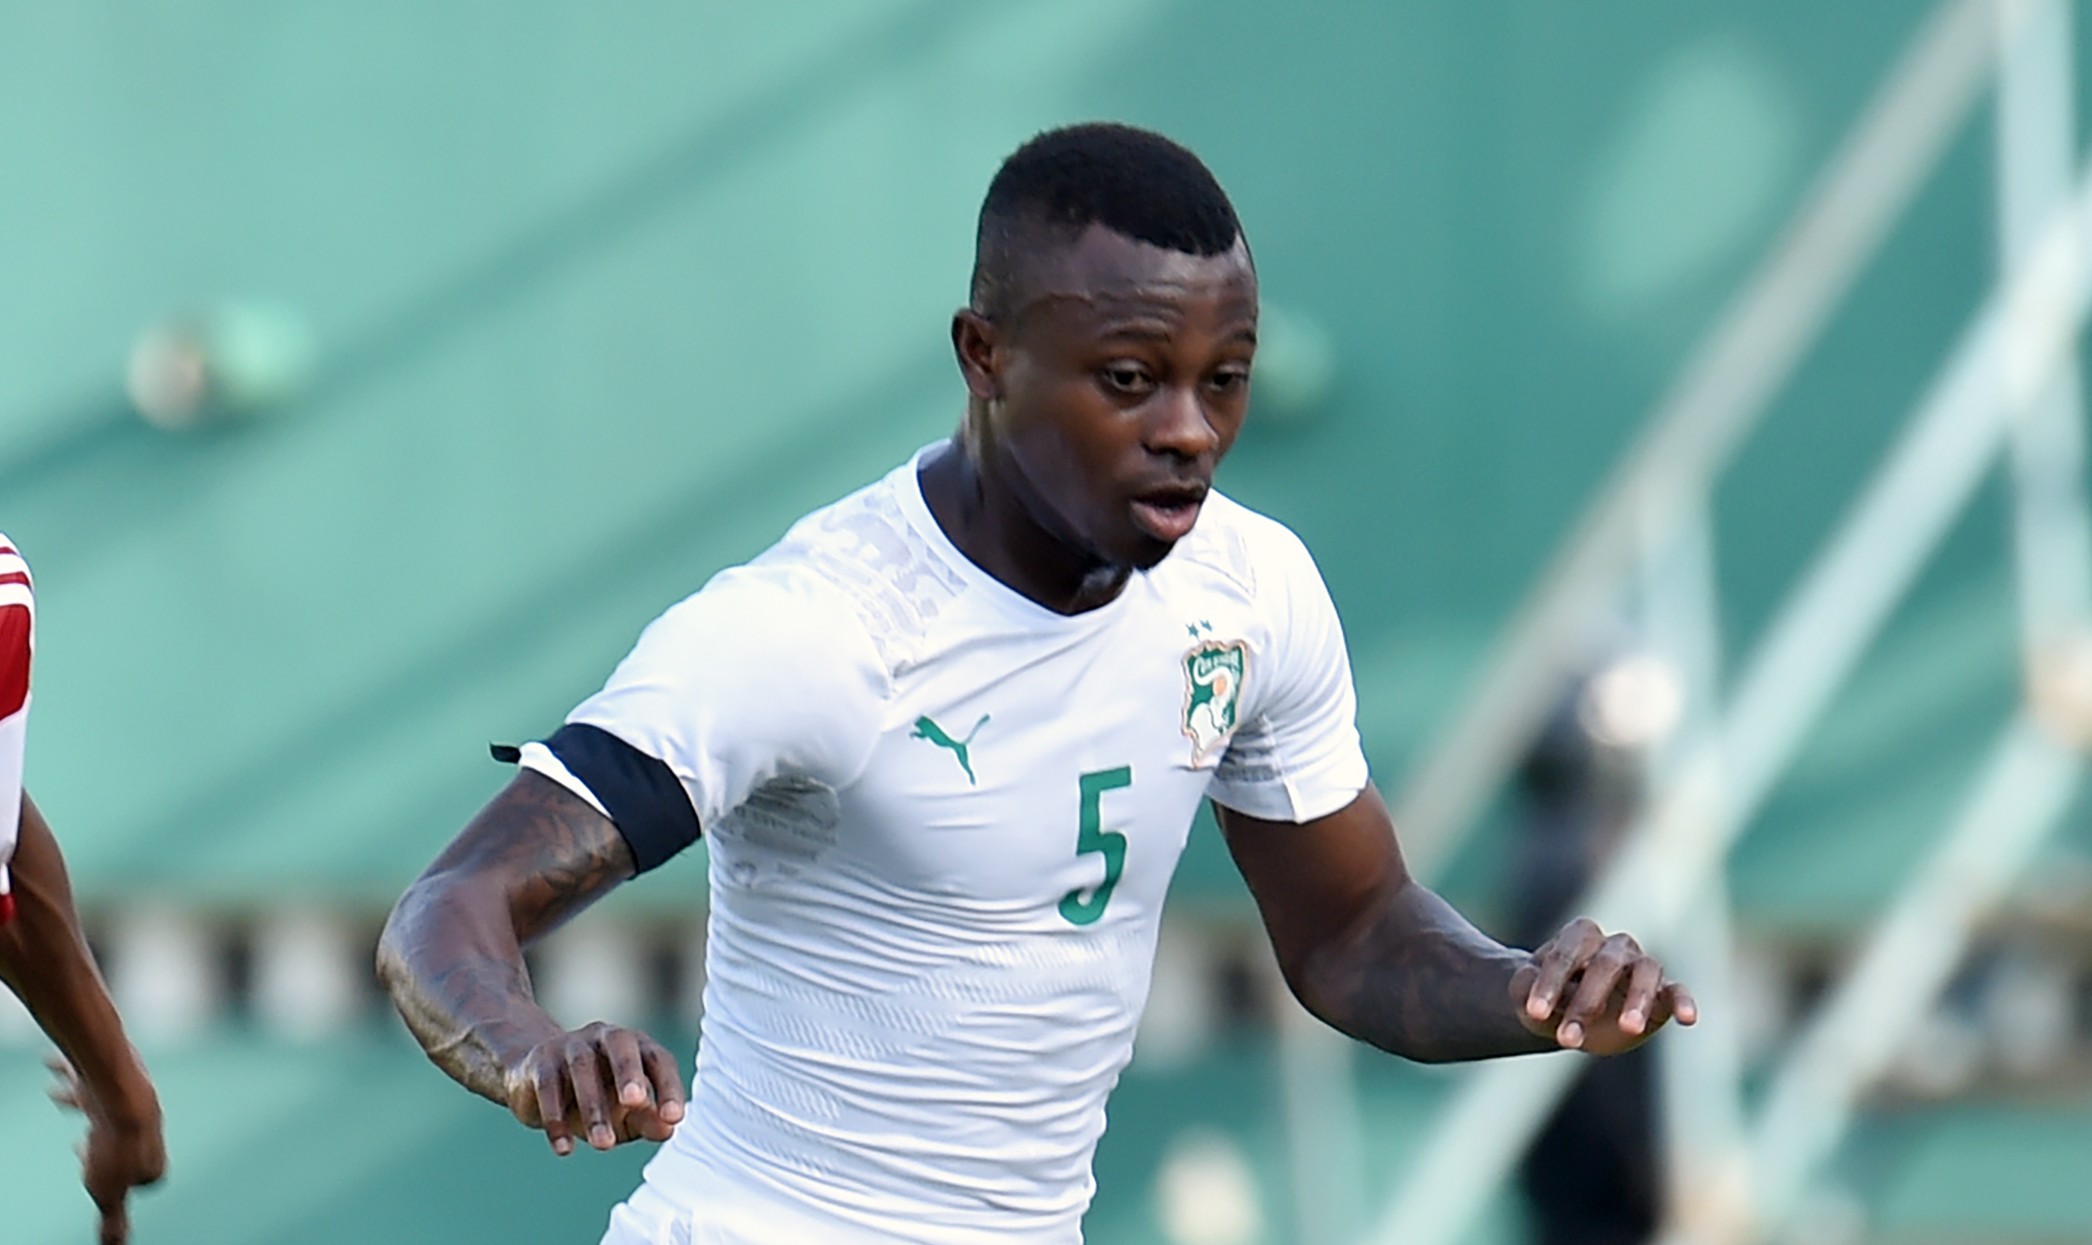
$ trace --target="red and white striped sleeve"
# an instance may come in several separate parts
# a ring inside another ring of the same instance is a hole
[[[34,607],[33,588],[27,565],[6,535],[0,533],[0,923],[12,917],[13,905],[7,870],[15,847],[22,796],[22,774],[34,639]]]

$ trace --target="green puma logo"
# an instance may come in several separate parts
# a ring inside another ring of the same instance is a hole
[[[940,726],[927,716],[919,717],[909,738],[925,739],[938,747],[951,750],[967,776],[970,785],[977,785],[974,772],[970,764],[969,745],[978,732],[990,719],[989,715],[983,714],[963,739],[954,740]]]

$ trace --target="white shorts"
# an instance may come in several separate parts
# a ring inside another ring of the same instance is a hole
[[[921,1245],[930,1240],[958,1245],[1081,1245],[1080,1226],[1058,1225],[1048,1231],[1018,1223],[991,1229],[933,1228],[917,1220],[898,1222],[890,1230],[868,1227],[772,1187],[759,1178],[723,1173],[665,1150],[648,1163],[646,1178],[627,1200],[613,1208],[601,1245]]]
[[[629,1198],[615,1207],[600,1245],[835,1245],[878,1244],[834,1221],[816,1217],[790,1205],[727,1186],[716,1177],[708,1177],[706,1189],[693,1190],[692,1204],[684,1205],[645,1182]]]

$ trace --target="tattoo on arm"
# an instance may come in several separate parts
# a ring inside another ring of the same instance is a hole
[[[462,1085],[509,1106],[508,1069],[533,1047],[564,1029],[536,1004],[521,950],[633,875],[632,852],[611,822],[590,805],[540,774],[524,771],[488,805],[408,890],[393,911],[379,944],[378,972],[407,1026],[434,1062]]]

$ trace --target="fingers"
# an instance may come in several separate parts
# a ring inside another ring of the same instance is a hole
[[[85,1112],[85,1098],[82,1086],[75,1071],[67,1061],[57,1056],[45,1058],[45,1067],[51,1071],[57,1082],[47,1090],[47,1096],[60,1107],[75,1111]]]
[[[643,1051],[643,1058],[657,1105],[656,1116],[669,1130],[682,1119],[685,1111],[685,1092],[676,1058],[657,1043],[648,1040]],[[663,1136],[654,1140],[666,1140],[665,1130]]]
[[[121,1245],[129,1239],[130,1233],[126,1195],[128,1186],[120,1180],[99,1177],[91,1171],[86,1181],[88,1191],[99,1212],[99,1241],[104,1245]]]
[[[1624,1033],[1633,1036],[1642,1035],[1662,1023],[1668,1013],[1659,1009],[1662,1002],[1659,992],[1663,984],[1661,965],[1651,957],[1642,954],[1632,962],[1622,999],[1619,1026]]]
[[[1617,1054],[1638,1046],[1673,1017],[1688,1026],[1698,1019],[1697,1003],[1684,985],[1666,978],[1661,962],[1643,952],[1634,939],[1624,933],[1606,936],[1595,923],[1579,917],[1538,950],[1512,975],[1511,990],[1526,1028],[1564,1047],[1601,1055]]]
[[[655,1104],[651,1083],[642,1060],[642,1038],[629,1030],[611,1029],[602,1036],[601,1049],[607,1062],[610,1082],[615,1088],[618,1105],[629,1111],[650,1111]]]
[[[1598,925],[1586,918],[1578,918],[1535,953],[1534,963],[1538,970],[1527,996],[1525,1006],[1526,1014],[1535,1022],[1548,1020],[1554,1015],[1572,975],[1583,967],[1604,941]]]
[[[561,1035],[532,1050],[512,1082],[519,1087],[510,1094],[511,1111],[524,1124],[544,1131],[556,1154],[571,1154],[578,1139],[601,1151],[640,1137],[655,1141],[666,1141],[685,1112],[684,1093],[675,1058],[644,1034],[599,1022]]]
[[[1605,939],[1582,967],[1581,977],[1557,1031],[1557,1040],[1562,1046],[1574,1049],[1581,1046],[1593,1023],[1605,1015],[1629,967],[1641,954],[1631,936],[1616,934]]]
[[[83,1149],[83,1182],[91,1199],[99,1211],[99,1238],[103,1243],[127,1241],[129,1234],[127,1195],[131,1182],[113,1169],[105,1149],[98,1157],[95,1145],[90,1141]]]
[[[1686,986],[1678,982],[1669,982],[1662,987],[1660,999],[1681,1025],[1688,1026],[1694,1025],[1698,1018],[1697,1003]]]
[[[642,1035],[635,1035],[635,1053],[645,1091],[645,1101],[636,1105],[630,1082],[621,1077],[620,1105],[628,1108],[622,1126],[638,1136],[657,1142],[668,1140],[684,1112],[682,1087],[674,1058],[656,1043]]]
[[[99,1236],[100,1245],[125,1245],[131,1235],[126,1204],[120,1197],[113,1206],[103,1208],[100,1219]]]
[[[601,1046],[602,1032],[608,1026],[592,1025],[569,1036],[564,1054],[573,1108],[588,1143],[598,1151],[607,1151],[618,1143],[617,1131],[613,1123],[608,1076],[608,1061]]]
[[[549,1058],[538,1058],[538,1052],[533,1052],[532,1085],[539,1126],[545,1131],[549,1142],[556,1154],[564,1156],[573,1151],[573,1139],[567,1122],[568,1100],[564,1065]]]

